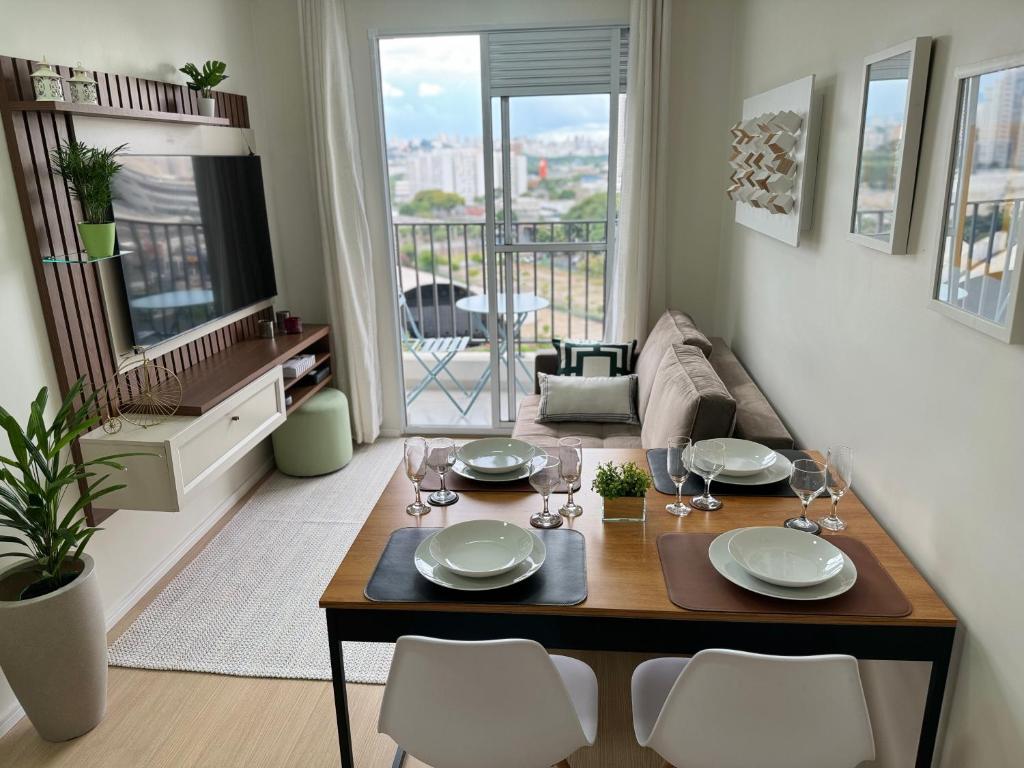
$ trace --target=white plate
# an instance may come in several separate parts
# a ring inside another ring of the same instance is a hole
[[[534,574],[542,565],[546,556],[546,547],[539,538],[531,533],[535,543],[531,554],[515,568],[504,574],[487,578],[469,578],[453,573],[440,564],[430,553],[430,542],[434,535],[428,536],[416,549],[414,559],[417,570],[426,579],[440,586],[462,591],[483,591],[497,589],[519,583]]]
[[[457,459],[453,466],[452,471],[468,479],[484,482],[493,482],[497,483],[506,482],[510,482],[528,478],[530,474],[530,468],[529,464],[523,466],[513,472],[501,474],[491,474],[478,472],[467,465],[462,461]]]
[[[769,468],[775,463],[777,456],[776,452],[766,446],[750,441],[733,438],[718,438],[726,447],[725,466],[720,475],[734,477],[744,477],[754,475]]]
[[[728,549],[734,560],[750,574],[764,581],[783,587],[804,588],[820,584],[837,575],[844,568],[844,556],[841,550],[821,537],[805,532],[782,527],[754,527],[739,531],[729,540]]]
[[[791,473],[792,463],[784,456],[776,453],[777,459],[770,467],[755,474],[746,476],[729,476],[719,475],[713,482],[736,485],[765,485],[788,479]]]
[[[534,456],[534,447],[530,444],[520,440],[509,438],[485,438],[468,442],[458,449],[458,458],[476,472],[488,474],[507,474],[523,467]]]
[[[857,578],[857,571],[853,561],[844,554],[845,565],[839,574],[824,583],[810,587],[795,589],[773,585],[756,578],[745,571],[731,556],[728,549],[729,540],[742,528],[722,534],[714,539],[709,548],[709,558],[712,564],[719,573],[734,584],[755,593],[784,600],[805,601],[823,600],[843,594],[853,586]]]
[[[496,576],[507,572],[519,565],[533,550],[534,538],[529,532],[507,521],[491,520],[471,520],[449,526],[436,533],[430,540],[430,552],[432,557],[453,573],[472,578],[484,578]]]

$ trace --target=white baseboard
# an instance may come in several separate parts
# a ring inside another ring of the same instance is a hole
[[[239,488],[230,495],[196,526],[190,534],[143,578],[136,587],[106,612],[105,623],[108,632],[164,577],[199,540],[274,467],[274,458],[270,456],[259,467]],[[6,713],[0,714],[0,738],[9,731],[24,715],[24,710],[16,701]]]

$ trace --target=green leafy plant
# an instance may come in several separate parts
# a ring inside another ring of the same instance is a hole
[[[634,462],[630,461],[617,466],[610,462],[599,464],[592,485],[592,489],[604,498],[631,497],[641,497],[645,495],[652,483],[651,476]]]
[[[54,171],[68,182],[71,193],[80,202],[86,224],[104,224],[110,221],[108,214],[112,198],[111,181],[122,167],[115,157],[128,146],[123,144],[111,149],[91,147],[76,140],[69,140],[52,151],[51,161]]]
[[[94,427],[99,419],[95,393],[85,399],[81,408],[73,405],[83,392],[84,380],[80,379],[70,390],[49,425],[44,421],[49,389],[44,386],[30,406],[30,413],[24,430],[6,409],[0,407],[0,426],[6,433],[14,457],[0,456],[0,524],[17,532],[20,536],[0,535],[0,543],[14,545],[24,551],[0,552],[0,556],[33,560],[41,577],[23,593],[22,598],[37,597],[54,591],[74,579],[77,573],[72,567],[99,528],[89,525],[81,514],[87,504],[126,486],[107,483],[111,474],[95,471],[98,466],[121,471],[125,469],[116,459],[136,454],[116,454],[84,462],[75,462],[70,453],[70,443]],[[62,515],[62,503],[69,488],[77,491],[80,479],[86,481],[86,488]]]
[[[201,71],[194,63],[188,63],[178,70],[191,79],[187,86],[190,90],[197,91],[205,98],[211,98],[213,89],[230,76],[224,74],[227,66],[223,61],[209,60],[203,66]]]

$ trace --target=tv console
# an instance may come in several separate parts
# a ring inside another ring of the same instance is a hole
[[[308,324],[301,334],[241,340],[187,368],[178,375],[182,385],[182,402],[175,415],[156,425],[146,428],[123,422],[120,429],[111,435],[101,426],[81,438],[80,445],[85,460],[109,454],[141,452],[149,455],[129,457],[122,461],[127,470],[126,487],[104,498],[104,504],[114,509],[179,512],[198,488],[227,470],[286,420],[287,416],[333,380],[331,372],[317,382],[310,374],[331,364],[329,326]],[[294,379],[283,379],[282,362],[302,352],[316,355],[317,364],[306,374]],[[286,406],[286,397],[291,396],[292,403]]]

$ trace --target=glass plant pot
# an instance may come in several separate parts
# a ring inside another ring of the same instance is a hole
[[[644,522],[646,518],[646,497],[618,497],[606,498],[602,497],[602,518],[604,522]]]

